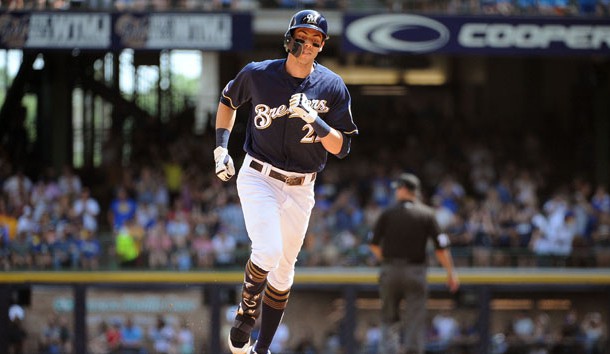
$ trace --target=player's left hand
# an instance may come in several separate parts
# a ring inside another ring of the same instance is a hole
[[[233,161],[231,157],[228,153],[228,149],[219,146],[214,150],[215,168],[215,172],[218,177],[224,181],[228,181],[235,173],[235,169]]]
[[[290,111],[295,115],[299,117],[309,124],[313,123],[318,116],[317,112],[311,107],[307,98],[304,93],[298,93],[291,96],[290,101]]]

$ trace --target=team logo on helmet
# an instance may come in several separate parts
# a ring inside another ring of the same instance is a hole
[[[303,18],[302,23],[312,24],[317,25],[318,23],[318,19],[319,19],[321,15],[319,14],[309,13],[311,14],[308,14],[304,17]]]

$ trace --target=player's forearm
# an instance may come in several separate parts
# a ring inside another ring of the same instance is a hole
[[[219,103],[217,111],[215,125],[216,129],[222,128],[231,131],[235,123],[236,111],[222,103]]]
[[[325,149],[330,153],[335,155],[338,154],[341,150],[343,142],[343,138],[342,134],[335,129],[331,129],[329,134],[322,138],[320,140]]]

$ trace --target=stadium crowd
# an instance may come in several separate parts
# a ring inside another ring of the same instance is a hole
[[[562,316],[552,315],[547,311],[515,310],[506,319],[502,327],[492,333],[489,354],[512,354],[516,353],[541,354],[567,353],[574,354],[605,354],[607,325],[600,312],[590,311],[582,314],[573,309],[568,309]],[[196,354],[195,338],[198,334],[185,318],[157,314],[153,319],[138,318],[128,315],[121,319],[115,318],[101,319],[88,341],[88,349],[90,354]],[[425,353],[430,354],[470,354],[475,353],[479,337],[471,321],[448,310],[437,310],[432,313],[427,322],[427,336]],[[330,330],[318,344],[313,339],[311,333],[293,333],[284,322],[280,327],[271,347],[276,353],[289,354],[342,354],[340,339],[335,330]],[[36,346],[38,354],[74,354],[71,341],[73,332],[65,315],[53,313],[41,324]],[[378,321],[371,321],[358,328],[355,339],[359,342],[357,354],[380,354],[378,346],[381,339]],[[24,316],[11,316],[11,324],[18,326]],[[15,344],[28,337],[27,330],[23,329]]]
[[[192,11],[219,11],[224,10],[245,11],[261,9],[280,9],[315,8],[320,10],[359,11],[365,10],[372,11],[407,11],[421,13],[502,15],[583,16],[610,16],[610,0],[431,0],[319,0],[0,0],[0,9],[17,10],[80,10],[84,9],[114,11],[173,11],[177,10]]]
[[[498,146],[502,138],[491,135],[484,138],[464,136],[435,145],[434,138],[421,133],[419,138],[407,136],[404,146],[391,149],[378,148],[375,154],[364,140],[361,147],[355,142],[353,156],[345,160],[333,159],[316,182],[317,200],[298,265],[312,267],[337,266],[365,266],[375,264],[367,246],[367,235],[379,212],[392,201],[391,179],[402,171],[416,172],[424,182],[424,199],[436,208],[438,221],[451,239],[457,266],[542,266],[605,267],[610,266],[610,195],[605,184],[595,184],[584,176],[574,175],[559,181],[549,166],[559,167],[545,151],[539,138],[530,133],[516,151],[506,152],[510,145]],[[108,161],[98,176],[104,183],[88,184],[68,165],[59,174],[49,167],[36,176],[28,176],[17,162],[12,162],[8,153],[0,154],[0,263],[3,269],[92,269],[113,267],[186,270],[230,268],[244,264],[249,244],[234,182],[222,183],[212,172],[212,140],[207,134],[202,137],[187,133],[177,133],[176,137],[164,142],[141,141],[135,146],[131,164],[123,167],[116,161]]]

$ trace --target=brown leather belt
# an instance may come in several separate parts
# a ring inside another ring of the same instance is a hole
[[[281,181],[291,186],[302,185],[307,182],[305,176],[287,176],[273,169],[270,169],[268,175],[273,178],[277,180]],[[255,160],[252,160],[249,166],[257,171],[262,172],[263,170],[263,165]],[[316,174],[314,173],[312,178],[310,182],[315,180]]]

